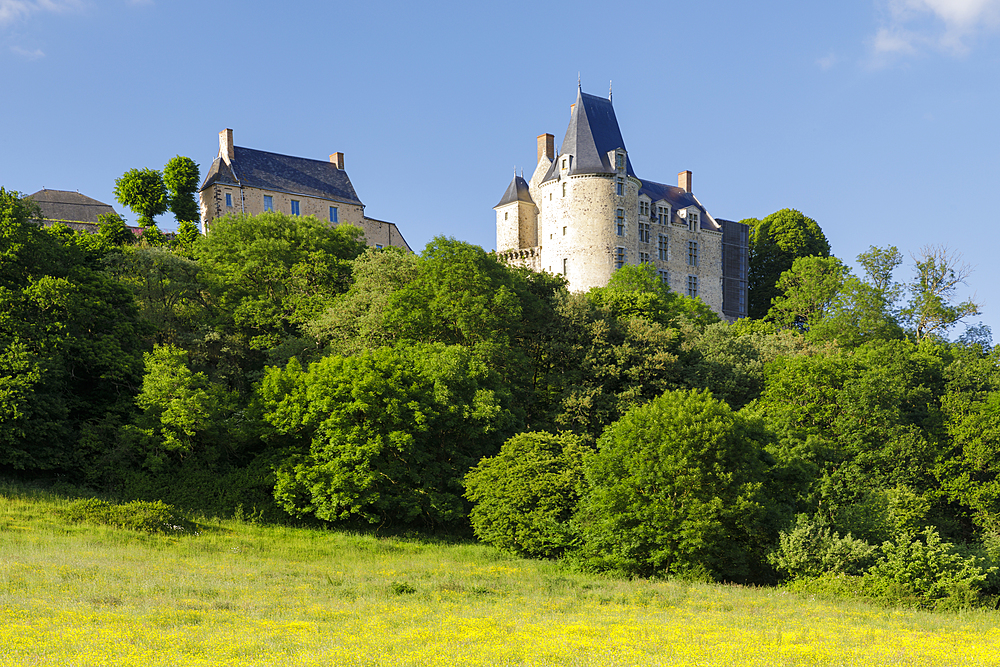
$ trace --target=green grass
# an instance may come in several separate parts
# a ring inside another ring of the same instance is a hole
[[[0,486],[0,665],[526,665],[1000,665],[1000,613],[982,611],[954,614],[882,609],[857,602],[813,599],[784,591],[663,581],[622,581],[570,572],[553,563],[515,559],[483,546],[207,520],[177,533],[145,533],[66,519],[71,500]]]

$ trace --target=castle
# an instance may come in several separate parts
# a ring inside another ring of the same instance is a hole
[[[202,232],[207,233],[216,217],[232,213],[254,215],[269,211],[278,211],[293,215],[312,215],[333,225],[344,223],[360,227],[364,232],[367,245],[378,248],[393,246],[411,252],[410,248],[394,223],[370,218],[364,215],[364,205],[358,197],[344,168],[344,154],[338,152],[329,156],[329,161],[308,159],[235,146],[232,128],[219,132],[219,152],[201,185],[199,194]]]
[[[677,187],[638,178],[633,170],[610,99],[584,94],[578,85],[577,101],[572,105],[569,125],[558,155],[554,151],[554,135],[544,134],[537,138],[537,165],[529,182],[516,174],[496,207],[497,253],[507,263],[565,275],[571,290],[582,291],[607,285],[613,271],[629,263],[650,263],[674,292],[701,299],[715,312],[729,321],[746,316],[749,226],[740,223],[713,218],[692,192],[692,172],[680,172]]]

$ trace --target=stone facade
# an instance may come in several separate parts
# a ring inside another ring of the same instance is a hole
[[[364,231],[367,245],[374,247],[396,247],[412,251],[394,223],[369,218],[364,215],[365,205],[359,200],[345,171],[343,153],[333,153],[327,161],[295,157],[238,147],[233,144],[233,130],[228,129],[219,133],[220,151],[199,192],[202,231],[209,234],[213,219],[229,214],[255,215],[270,210],[293,215],[313,216],[334,225],[347,224],[359,227]]]
[[[610,101],[578,92],[577,102],[572,106],[570,125],[558,155],[554,154],[553,136],[545,133],[537,138],[538,162],[529,182],[516,176],[496,208],[497,254],[509,263],[564,275],[571,290],[582,291],[606,285],[615,269],[622,264],[649,263],[674,292],[699,297],[719,315],[731,320],[740,315],[724,304],[723,224],[745,226],[734,223],[716,221],[691,192],[692,172],[680,172],[677,187],[640,179],[633,172]],[[729,234],[729,241],[742,238],[741,234]]]

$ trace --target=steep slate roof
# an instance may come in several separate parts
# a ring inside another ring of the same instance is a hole
[[[529,186],[523,177],[515,175],[505,193],[498,204],[494,208],[515,202],[520,201],[534,204],[530,195]]]
[[[667,201],[671,206],[672,211],[693,206],[699,209],[703,213],[700,217],[700,228],[711,230],[718,230],[722,227],[717,224],[704,207],[699,202],[694,195],[677,186],[667,185],[640,179],[642,184],[639,191],[639,195],[647,195],[654,203],[661,200]]]
[[[625,149],[625,144],[610,100],[597,96],[586,94],[578,87],[578,96],[572,112],[570,122],[558,156],[543,179],[543,182],[556,178],[559,172],[558,159],[565,155],[572,156],[568,175],[589,174],[615,174],[615,166],[610,162],[607,153],[619,148]],[[626,155],[626,171],[628,175],[635,176],[630,160]]]
[[[234,150],[234,157],[231,162],[231,170],[220,157],[213,164],[202,186],[201,191],[216,182],[314,197],[347,203],[362,205],[345,171],[337,168],[332,162],[289,156],[236,146]]]
[[[98,223],[98,216],[104,214],[116,214],[115,209],[111,206],[76,192],[70,191],[43,189],[29,196],[40,208],[45,219],[61,221],[92,223]]]

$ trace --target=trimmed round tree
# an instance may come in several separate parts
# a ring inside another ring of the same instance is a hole
[[[705,391],[674,390],[630,411],[606,430],[599,441],[599,452],[587,459],[586,472],[588,487],[578,518],[584,539],[583,557],[592,568],[617,571],[630,576],[686,575],[733,581],[752,580],[762,560],[767,533],[768,502],[763,491],[768,459],[763,447],[767,435],[760,423],[741,416]]]
[[[507,552],[530,557],[557,557],[575,544],[577,535],[569,523],[577,507],[583,486],[583,461],[587,450],[578,436],[568,433],[558,435],[542,432],[520,433],[506,441],[496,456],[483,459],[466,477],[466,496],[475,504],[470,513],[471,523],[478,538]]]

